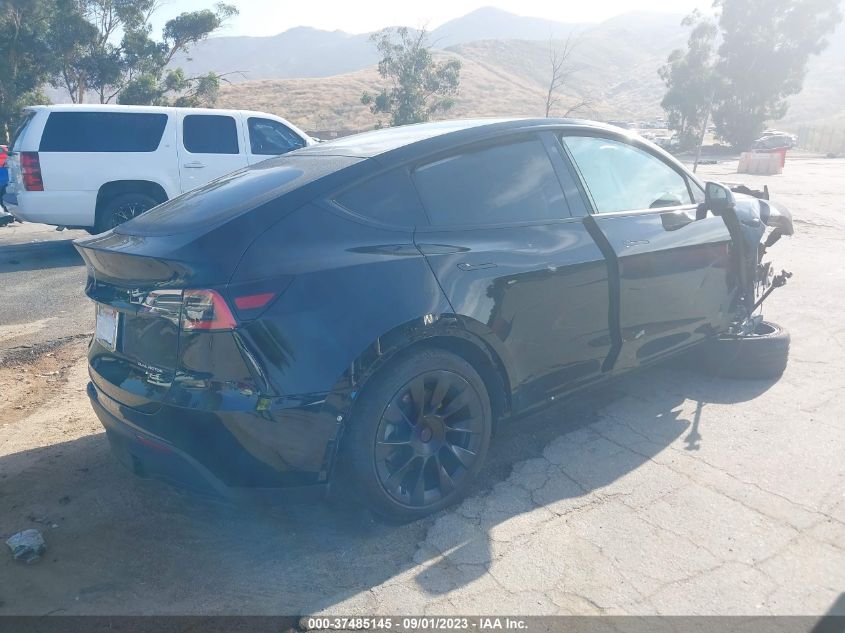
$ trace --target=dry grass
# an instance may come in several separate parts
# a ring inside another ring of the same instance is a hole
[[[447,118],[514,116],[543,116],[545,96],[545,73],[548,60],[548,43],[512,41],[485,41],[459,47],[447,53],[437,53],[438,57],[456,57],[462,61],[461,90],[454,107],[447,114]],[[223,87],[219,107],[254,109],[277,114],[308,130],[348,129],[359,130],[372,128],[378,119],[360,101],[363,91],[376,91],[382,83],[374,66],[356,72],[325,78],[251,81]],[[586,96],[592,96],[591,106],[578,113],[589,117],[611,117],[622,116],[645,117],[659,115],[659,107],[653,97],[653,86],[645,90],[649,98],[642,97],[644,78],[632,79],[630,68],[625,74],[605,64],[598,78],[596,68],[590,68],[582,61],[570,87],[564,90],[557,114],[561,114]],[[659,82],[655,73],[651,85]],[[519,72],[527,67],[532,72]]]

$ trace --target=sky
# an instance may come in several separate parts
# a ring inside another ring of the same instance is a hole
[[[441,24],[484,6],[493,6],[519,15],[545,18],[562,22],[598,22],[633,10],[685,14],[696,8],[708,9],[712,2],[699,0],[595,0],[590,1],[556,0],[490,0],[486,2],[469,0],[415,0],[410,2],[397,0],[226,0],[238,7],[240,14],[221,30],[217,35],[274,35],[296,26],[308,26],[328,30],[341,30],[352,33],[364,33],[395,25],[435,28]],[[218,0],[163,0],[162,5],[154,20],[154,26],[159,29],[166,20],[182,12],[212,7]]]

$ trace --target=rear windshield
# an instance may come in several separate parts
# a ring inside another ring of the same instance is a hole
[[[41,141],[39,151],[46,152],[153,152],[158,148],[169,116],[163,113],[80,112],[52,112],[47,120]]]
[[[212,226],[232,219],[250,210],[258,207],[290,191],[359,161],[355,158],[331,156],[287,156],[268,160],[247,168],[229,174],[156,207],[117,228],[117,232],[130,235],[167,235],[186,232],[200,226]]]

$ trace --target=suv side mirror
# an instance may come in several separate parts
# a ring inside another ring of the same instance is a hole
[[[720,215],[724,211],[734,207],[735,201],[732,191],[726,186],[720,183],[714,182],[707,182],[705,185],[705,207],[716,215]]]

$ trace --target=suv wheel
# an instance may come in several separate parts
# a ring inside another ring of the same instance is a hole
[[[442,350],[425,350],[403,359],[376,375],[364,389],[353,416],[344,450],[355,484],[369,506],[375,513],[390,520],[411,521],[435,512],[459,500],[466,492],[482,466],[490,443],[492,420],[490,401],[483,381],[471,365],[458,356]]]
[[[135,217],[159,204],[153,197],[140,193],[127,193],[116,196],[110,200],[98,210],[95,226],[92,233],[98,234],[109,230]]]

